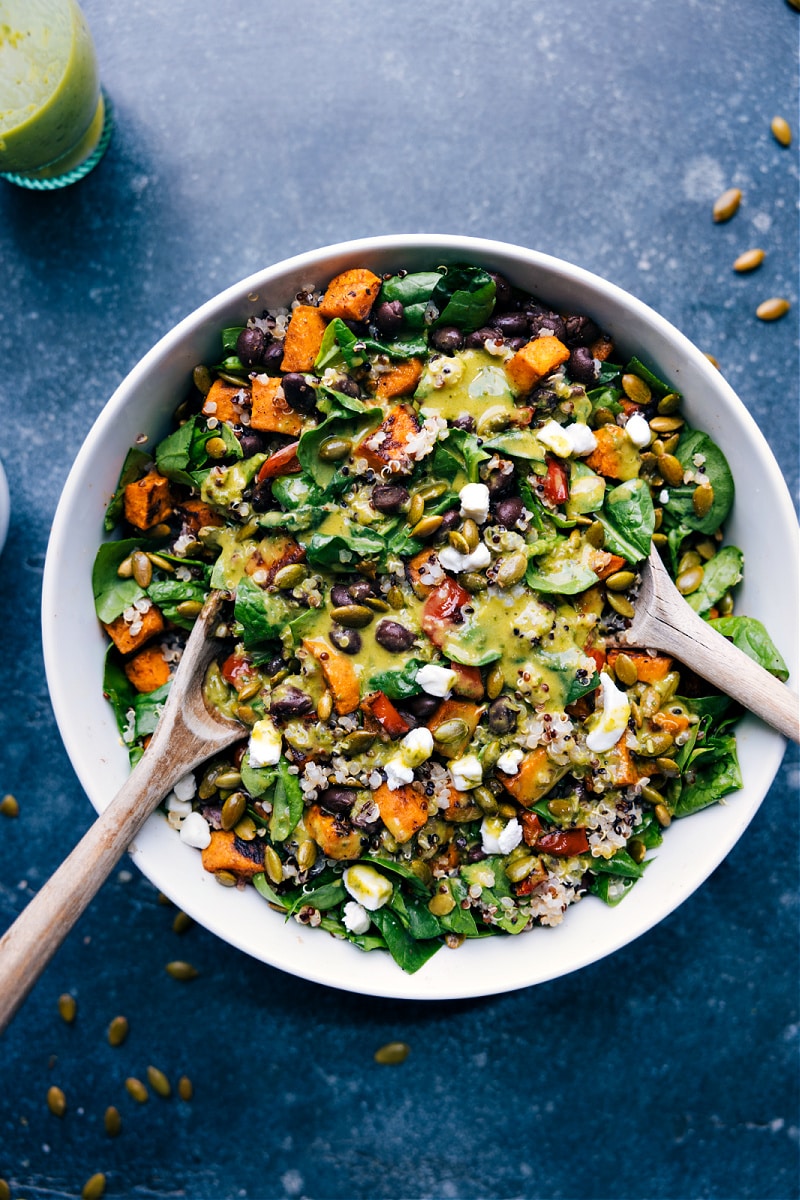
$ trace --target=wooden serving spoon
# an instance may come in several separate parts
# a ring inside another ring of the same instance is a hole
[[[791,740],[800,743],[800,701],[792,691],[718,632],[694,611],[675,587],[656,548],[652,547],[643,569],[643,582],[635,604],[635,614],[630,627],[616,638],[617,646],[650,648],[668,653]]]
[[[0,1033],[4,1029],[42,971],[150,815],[176,782],[214,754],[245,734],[244,726],[205,707],[202,690],[205,671],[219,648],[213,635],[222,600],[220,592],[211,592],[189,636],[166,703],[151,742],[129,778],[67,858],[0,939]]]

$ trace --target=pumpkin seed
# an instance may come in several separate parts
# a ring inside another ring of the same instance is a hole
[[[152,564],[147,554],[142,551],[136,550],[131,554],[132,571],[132,575],[135,581],[140,587],[144,588],[148,587],[152,580]]]
[[[296,855],[297,864],[301,871],[308,871],[314,864],[317,857],[317,847],[315,842],[310,839],[305,839],[300,844],[297,850]]]
[[[333,697],[330,691],[326,690],[322,695],[316,706],[316,715],[321,722],[326,722],[330,719],[333,709]]]
[[[486,746],[481,754],[480,760],[484,773],[493,768],[496,764],[503,751],[503,747],[499,741],[496,740],[491,742]]]
[[[490,434],[499,432],[507,427],[510,419],[507,410],[499,406],[490,406],[478,419],[475,430],[478,437],[484,437]]]
[[[702,585],[704,573],[702,566],[693,566],[679,574],[676,579],[675,583],[678,590],[682,595],[689,595],[696,591]]]
[[[266,845],[264,853],[264,862],[265,872],[273,884],[279,885],[283,880],[282,862],[276,851],[271,845]]]
[[[618,680],[627,687],[633,686],[638,680],[638,670],[635,661],[625,654],[621,653],[615,658],[613,666],[615,674]]]
[[[236,542],[244,542],[253,536],[260,528],[256,520],[249,521],[235,533],[234,538]]]
[[[653,805],[664,804],[665,799],[662,793],[657,789],[648,784],[643,786],[641,794],[644,799],[649,803]]]
[[[645,843],[637,838],[631,838],[627,845],[627,850],[630,855],[637,864],[641,864],[644,860],[647,850]]]
[[[352,443],[350,439],[332,436],[323,440],[318,449],[318,456],[321,461],[326,462],[334,462],[342,460],[350,454],[352,447]]]
[[[443,495],[448,488],[448,484],[444,481],[436,481],[427,484],[417,489],[414,495],[419,495],[425,504],[431,500],[436,499]]]
[[[673,736],[665,730],[655,730],[645,734],[639,741],[638,753],[643,756],[655,758],[662,757],[674,744]]]
[[[375,616],[371,609],[361,604],[348,604],[335,607],[331,610],[331,616],[335,622],[347,628],[359,629],[365,627],[371,623]]]
[[[693,490],[692,497],[693,508],[697,517],[701,519],[705,517],[710,512],[714,502],[714,491],[711,483],[700,485]]]
[[[594,416],[594,421],[595,427],[611,424],[615,424],[616,419],[614,413],[608,408],[602,406],[596,409]]]
[[[246,814],[234,827],[234,832],[236,837],[247,842],[254,840],[256,836],[256,825],[252,818]]]
[[[137,1077],[130,1077],[125,1080],[125,1087],[132,1099],[138,1103],[142,1104],[147,1102],[149,1098],[149,1094],[144,1084]]]
[[[740,189],[734,187],[726,190],[714,203],[712,213],[714,222],[718,223],[727,221],[732,218],[739,208],[742,198],[742,194]]]
[[[418,493],[412,497],[406,516],[406,520],[409,525],[413,527],[423,518],[425,503],[423,497]]]
[[[184,911],[179,911],[174,918],[172,928],[175,933],[181,935],[188,931],[193,926],[193,920]]]
[[[177,1088],[180,1098],[187,1102],[191,1100],[193,1096],[193,1086],[191,1080],[186,1076],[181,1076],[178,1082]]]
[[[116,1016],[110,1023],[108,1030],[108,1040],[111,1046],[120,1046],[126,1039],[129,1031],[129,1024],[127,1020],[124,1016]]]
[[[666,534],[662,532],[654,532],[651,539],[653,544],[658,548],[662,548],[668,546],[668,539]]]
[[[646,405],[650,402],[652,395],[651,390],[647,383],[637,375],[631,373],[627,373],[622,376],[621,382],[623,390],[630,400],[635,403],[642,406]]]
[[[421,859],[412,859],[410,866],[411,871],[428,887],[431,886],[433,879],[432,871],[428,863]]]
[[[172,532],[168,523],[161,522],[156,525],[146,530],[144,535],[149,539],[157,540],[169,537]]]
[[[253,726],[258,719],[258,715],[251,705],[242,704],[237,706],[236,711],[236,716],[239,721],[248,726]]]
[[[664,775],[668,778],[674,778],[680,773],[678,765],[672,759],[662,756],[655,759],[655,765],[658,769],[660,773]]]
[[[73,1023],[76,1017],[77,1007],[75,999],[72,995],[65,993],[60,996],[58,1000],[58,1010],[60,1015],[65,1022],[69,1024]]]
[[[215,881],[221,886],[226,887],[235,887],[238,881],[236,875],[230,871],[222,869],[214,872]]]
[[[609,575],[605,581],[606,587],[613,592],[621,592],[627,590],[635,581],[636,577],[635,573],[629,570],[620,570]]]
[[[363,599],[363,604],[374,612],[383,614],[390,611],[392,606],[387,601],[380,597],[374,596],[368,596]]]
[[[60,1118],[64,1116],[67,1106],[65,1094],[60,1087],[52,1086],[48,1089],[47,1096],[47,1104],[50,1111],[56,1116]]]
[[[520,882],[532,874],[537,868],[539,864],[539,860],[533,855],[526,854],[505,866],[506,875],[513,882]]]
[[[237,387],[242,388],[247,386],[247,379],[242,375],[234,374],[233,372],[225,371],[218,371],[217,373],[219,378],[223,381]]]
[[[171,1096],[171,1086],[167,1077],[161,1070],[151,1065],[147,1067],[147,1075],[148,1081],[155,1091],[161,1096],[165,1098]]]
[[[429,902],[427,907],[432,914],[436,916],[445,916],[452,912],[456,905],[456,902],[449,890],[437,892]]]
[[[471,794],[473,798],[484,812],[489,814],[493,814],[497,812],[498,804],[497,800],[491,791],[486,787],[482,785],[472,790]]]
[[[393,585],[386,594],[386,598],[392,609],[399,610],[405,606],[405,598],[402,590],[398,585]]]
[[[212,387],[213,379],[211,372],[207,366],[203,365],[197,365],[192,372],[193,384],[202,395],[206,396]]]
[[[659,434],[664,433],[672,433],[681,428],[685,425],[684,418],[672,415],[664,416],[655,416],[649,422],[651,430],[655,433]]]
[[[652,685],[647,685],[642,693],[640,701],[640,707],[642,715],[645,719],[651,719],[659,710],[662,703],[662,698],[660,694]]]
[[[6,1180],[0,1177],[0,1200],[11,1200],[11,1193],[10,1186]]]
[[[663,452],[667,454],[673,454],[680,441],[680,433],[676,432],[662,441],[663,448]]]
[[[555,798],[548,802],[548,809],[553,816],[558,817],[569,817],[572,812],[572,802],[566,798]]]
[[[643,722],[643,720],[639,705],[635,701],[631,700],[630,703],[631,715],[633,719],[636,729],[641,729]]]
[[[715,544],[710,538],[706,538],[696,544],[696,551],[702,560],[709,561],[717,554],[717,548]]]
[[[693,566],[700,565],[702,561],[701,557],[696,551],[690,550],[683,554],[679,560],[678,564],[677,575]]]
[[[227,769],[217,775],[215,782],[218,789],[226,790],[238,788],[242,781],[241,772],[234,769]]]
[[[447,948],[453,950],[460,948],[464,943],[466,939],[466,935],[449,931],[444,936],[444,942]]]
[[[219,459],[225,456],[227,452],[227,447],[223,438],[218,436],[214,436],[205,443],[205,449],[207,454],[214,459]]]
[[[476,522],[471,518],[465,519],[461,528],[461,532],[467,543],[470,553],[476,549],[480,541],[480,531]]]
[[[765,259],[765,250],[758,248],[754,248],[740,254],[735,260],[733,264],[733,268],[736,272],[741,273],[749,272],[759,267]]]
[[[675,456],[670,454],[663,454],[658,457],[658,468],[664,480],[671,486],[680,486],[683,482],[683,478],[684,470],[683,466]]]
[[[662,699],[662,703],[666,703],[676,692],[680,683],[680,674],[676,671],[671,671],[666,674],[664,678],[655,685]]]
[[[382,1065],[398,1065],[405,1061],[408,1056],[410,1048],[406,1043],[397,1041],[398,1042],[390,1042],[382,1046],[375,1052],[374,1061]]]
[[[413,536],[419,538],[424,538],[429,536],[436,532],[443,522],[443,516],[439,515],[430,515],[423,518],[413,526],[411,531]]]
[[[495,573],[495,580],[498,586],[502,588],[509,587],[518,582],[525,574],[528,562],[527,555],[524,551],[518,551],[501,557],[498,562]]]
[[[165,970],[172,978],[182,981],[190,981],[198,977],[199,973],[193,965],[187,962],[179,960],[174,960],[166,964]]]
[[[756,309],[756,316],[763,321],[773,321],[779,319],[789,312],[791,305],[785,298],[773,297],[762,302]]]
[[[293,588],[302,582],[306,577],[308,573],[305,565],[298,563],[293,563],[279,569],[275,574],[273,578],[274,585],[279,589],[289,589]]]
[[[82,1200],[99,1200],[104,1195],[106,1187],[106,1177],[103,1173],[99,1172],[91,1176],[83,1186],[81,1193]]]
[[[121,1117],[118,1109],[114,1106],[108,1106],[104,1115],[104,1124],[105,1130],[108,1136],[115,1137],[121,1132]]]
[[[453,530],[448,533],[449,544],[462,555],[468,555],[470,551],[469,543],[461,532]]]
[[[717,608],[721,616],[727,616],[732,614],[734,609],[734,601],[730,592],[726,592],[720,599],[717,604]]]
[[[782,146],[787,147],[791,146],[792,136],[791,127],[786,119],[780,116],[776,116],[772,119],[770,128],[772,133],[775,138]]]
[[[670,415],[676,412],[681,404],[681,396],[676,393],[669,393],[659,399],[657,406],[657,411],[659,415]]]
[[[261,691],[262,684],[260,677],[255,677],[242,685],[238,692],[238,700],[244,702],[253,698]]]
[[[220,819],[223,830],[229,831],[240,821],[245,814],[247,804],[246,795],[241,791],[236,791],[227,797],[222,806]]]
[[[594,520],[585,531],[585,540],[596,549],[602,549],[605,543],[605,530],[600,521]]]
[[[659,824],[663,828],[668,827],[671,823],[672,818],[665,804],[657,804],[654,809],[654,814]]]
[[[486,682],[486,692],[490,700],[495,700],[503,690],[504,682],[504,674],[501,666],[496,663],[489,672]]]
[[[198,600],[187,600],[179,603],[176,607],[177,614],[184,618],[191,619],[197,617],[203,609],[203,603]]]
[[[129,555],[121,561],[117,569],[117,575],[121,578],[131,578],[133,573],[133,566],[132,555]]]
[[[377,735],[365,730],[355,730],[342,739],[340,745],[341,753],[345,756],[350,757],[365,753],[371,748],[375,741]]]
[[[469,735],[469,728],[466,722],[460,718],[455,718],[446,721],[436,728],[433,735],[435,741],[446,744],[458,742]]]
[[[488,581],[484,576],[477,572],[464,572],[459,575],[459,582],[468,592],[474,593],[488,589]]]
[[[628,618],[633,618],[634,614],[634,608],[630,601],[621,595],[612,592],[607,594],[607,600],[612,609],[622,616]]]

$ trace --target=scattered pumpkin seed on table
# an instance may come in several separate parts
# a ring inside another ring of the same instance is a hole
[[[409,1054],[410,1048],[406,1043],[398,1041],[386,1043],[375,1052],[374,1061],[383,1065],[398,1065],[405,1061]]]
[[[129,1030],[129,1024],[127,1020],[124,1016],[117,1016],[110,1022],[108,1030],[108,1040],[111,1045],[116,1047],[120,1045],[126,1040]]]
[[[108,1106],[104,1115],[104,1124],[105,1130],[108,1136],[114,1137],[118,1136],[121,1130],[121,1117],[118,1109],[114,1106]]]
[[[128,1077],[125,1082],[125,1087],[132,1099],[138,1103],[142,1104],[148,1102],[149,1094],[147,1089],[140,1079],[134,1077]]]
[[[181,1099],[185,1101],[190,1101],[193,1097],[193,1085],[190,1079],[185,1075],[180,1077],[177,1087],[178,1093]]]
[[[739,209],[742,197],[742,193],[740,189],[733,187],[728,189],[718,197],[713,206],[713,218],[715,222],[719,223],[727,221],[731,219]]]
[[[757,268],[763,263],[765,256],[765,250],[758,248],[754,248],[740,254],[733,263],[733,269],[739,273],[744,273],[749,272]]]
[[[19,815],[19,805],[17,800],[12,794],[8,793],[0,801],[0,812],[4,816],[14,818]]]
[[[63,1117],[67,1107],[66,1097],[62,1089],[56,1086],[52,1086],[48,1089],[47,1096],[47,1104],[52,1114],[58,1117]]]
[[[157,1094],[165,1098],[171,1095],[171,1086],[167,1077],[164,1072],[154,1066],[151,1065],[147,1067],[147,1075],[148,1081]]]
[[[787,299],[779,297],[771,297],[760,304],[756,310],[756,316],[763,321],[775,321],[786,315],[789,311],[791,306]]]
[[[99,1200],[104,1195],[106,1187],[106,1176],[102,1173],[95,1173],[86,1182],[83,1186],[81,1193],[82,1200]]]
[[[61,1017],[67,1024],[71,1024],[75,1019],[77,1011],[77,1005],[74,997],[71,994],[65,993],[58,998],[58,1010]]]
[[[780,145],[784,147],[790,147],[792,139],[792,133],[791,128],[787,120],[781,116],[776,116],[772,119],[771,126],[771,132]]]
[[[182,981],[189,981],[197,978],[199,973],[193,965],[187,962],[179,960],[174,960],[166,964],[165,970],[172,978]]]

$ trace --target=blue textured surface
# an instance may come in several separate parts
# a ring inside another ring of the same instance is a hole
[[[783,0],[568,0],[379,5],[195,0],[85,0],[117,122],[105,160],[85,181],[51,196],[0,188],[0,444],[14,505],[9,540],[0,562],[1,790],[18,796],[20,818],[0,820],[0,927],[7,926],[91,819],[52,720],[42,669],[38,608],[46,541],[61,485],[92,421],[123,375],[174,322],[224,286],[283,256],[353,236],[404,231],[460,232],[527,244],[591,268],[648,301],[715,358],[767,436],[797,495],[797,154],[770,136],[770,118],[781,112],[796,127],[798,14]],[[657,929],[605,962],[545,986],[483,1001],[430,1005],[361,999],[295,980],[246,958],[196,927],[180,938],[148,882],[123,864],[73,931],[0,1044],[0,1171],[14,1198],[75,1197],[92,1172],[106,1172],[109,1196],[336,1200],[403,1197],[790,1198],[798,1196],[798,759],[794,749],[745,837],[702,889]],[[122,1084],[152,1064],[195,1081],[194,1101],[151,1099],[137,1107]],[[731,184],[745,193],[740,213],[726,226],[711,223],[712,201]],[[769,326],[754,319],[755,305],[772,294],[790,298],[793,313]],[[768,250],[763,268],[749,276],[733,274],[732,259],[754,244]],[[412,1047],[403,1066],[376,1066],[374,1050],[396,1038]],[[162,967],[172,958],[190,958],[202,974],[189,986],[168,979]],[[79,1017],[71,1028],[59,1020],[55,1000],[65,990],[77,995]],[[105,1028],[120,1011],[131,1020],[129,1040],[112,1050]],[[69,1110],[60,1121],[45,1106],[51,1083],[65,1091]],[[122,1135],[106,1137],[102,1112],[112,1103],[122,1111]]]

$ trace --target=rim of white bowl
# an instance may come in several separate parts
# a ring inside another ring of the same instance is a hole
[[[510,938],[494,938],[466,944],[455,959],[442,949],[417,975],[404,975],[387,955],[366,955],[343,942],[333,942],[334,955],[322,951],[332,940],[300,927],[293,940],[276,948],[270,944],[270,930],[255,933],[236,905],[246,897],[213,884],[215,895],[194,886],[190,897],[176,893],[172,874],[155,853],[168,828],[159,816],[151,817],[130,853],[146,877],[213,933],[257,959],[302,978],[362,994],[407,999],[452,999],[494,994],[530,986],[581,969],[627,945],[663,920],[697,889],[731,850],[755,814],[781,764],[785,740],[747,716],[740,727],[744,750],[752,737],[759,739],[759,779],[757,789],[748,781],[739,797],[735,818],[709,826],[710,809],[691,817],[699,838],[703,826],[715,844],[704,853],[702,870],[684,867],[670,876],[663,902],[636,910],[629,899],[616,909],[581,904],[571,907],[563,925],[531,933],[527,953]],[[593,302],[615,305],[645,325],[681,359],[686,359],[729,411],[735,412],[754,461],[768,472],[775,527],[794,531],[784,563],[797,579],[797,526],[789,491],[764,436],[729,384],[683,333],[633,294],[583,268],[547,254],[506,242],[448,234],[396,234],[351,240],[295,255],[254,273],[212,297],[179,322],[144,355],[115,390],[90,429],[70,470],[53,520],[43,578],[42,627],[46,676],[58,727],[73,768],[97,812],[102,810],[112,797],[99,793],[95,775],[97,764],[91,757],[60,657],[63,636],[57,621],[64,578],[58,551],[84,498],[84,472],[101,440],[152,369],[167,361],[187,336],[236,303],[286,276],[321,270],[331,274],[376,255],[392,258],[423,251],[490,264],[513,276],[514,264],[545,275],[553,274],[587,296],[586,310]],[[787,659],[796,678],[797,648]],[[187,850],[169,830],[176,853]],[[657,855],[647,877],[659,874]],[[309,948],[305,943],[309,933],[320,941]],[[258,897],[266,918],[276,918]],[[569,933],[578,918],[580,933]]]

